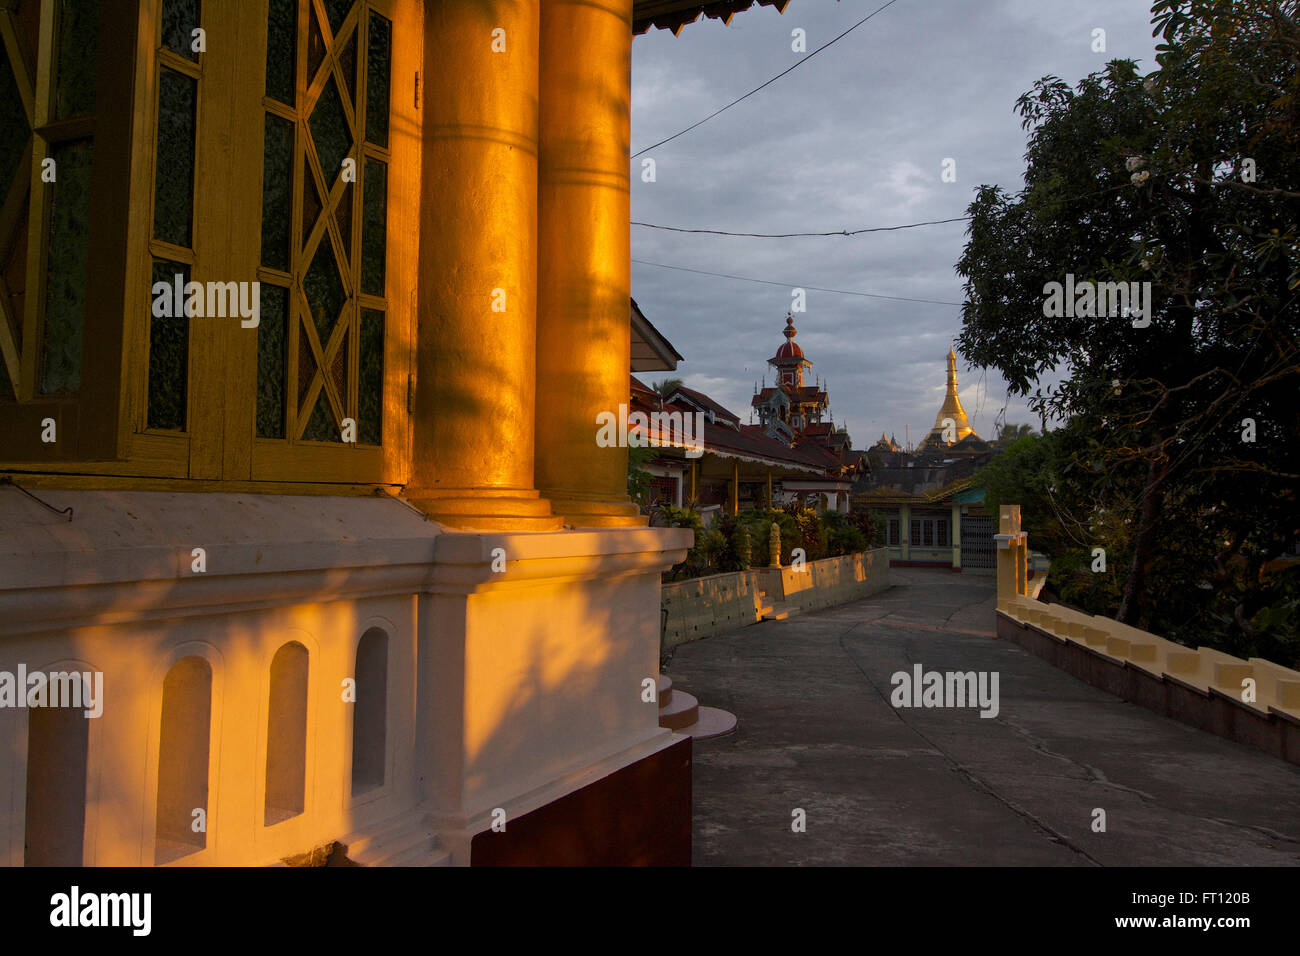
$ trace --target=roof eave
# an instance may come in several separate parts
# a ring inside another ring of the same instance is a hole
[[[728,26],[735,15],[757,5],[774,7],[783,14],[790,0],[716,0],[712,3],[693,0],[634,0],[632,32],[635,36],[646,33],[651,27],[670,30],[677,36],[687,24],[698,21],[701,16],[721,21]]]

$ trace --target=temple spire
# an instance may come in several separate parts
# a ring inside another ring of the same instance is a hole
[[[956,365],[956,354],[950,337],[950,348],[947,357],[947,378],[945,399],[936,417],[935,424],[922,444],[945,445],[954,443],[972,435],[978,438],[961,403],[958,392]],[[945,440],[945,419],[951,419],[955,426],[955,436],[952,441]]]

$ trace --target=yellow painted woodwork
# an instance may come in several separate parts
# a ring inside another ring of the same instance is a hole
[[[424,4],[416,0],[368,0],[359,10],[376,10],[393,23],[388,148],[365,143],[357,160],[370,156],[388,163],[386,297],[360,296],[363,306],[386,311],[382,447],[256,438],[257,332],[231,320],[194,318],[190,324],[186,427],[182,432],[147,429],[151,262],[154,255],[190,265],[192,281],[268,281],[292,288],[291,312],[307,308],[299,292],[307,261],[277,279],[260,264],[264,114],[268,110],[293,121],[303,117],[265,98],[266,4],[203,4],[201,21],[208,43],[197,63],[159,47],[161,0],[106,5],[101,34],[124,42],[102,42],[95,119],[52,122],[50,105],[56,2],[42,0],[39,56],[28,57],[31,74],[18,77],[20,93],[38,130],[27,158],[30,175],[22,194],[0,195],[0,249],[17,222],[26,195],[40,184],[40,162],[58,141],[94,134],[94,150],[81,394],[46,398],[35,391],[44,298],[47,242],[49,189],[42,186],[29,223],[22,355],[5,329],[0,329],[0,360],[17,367],[18,404],[0,404],[0,470],[124,476],[143,488],[146,479],[177,479],[170,488],[193,488],[204,481],[338,483],[339,494],[366,483],[407,484],[411,470],[409,392],[413,377],[421,142],[414,83],[422,65]],[[197,79],[193,248],[183,248],[152,238],[159,74],[163,66]],[[302,64],[298,66],[296,102],[309,113],[324,78],[309,89]],[[14,13],[0,8],[0,39],[16,63]],[[348,356],[349,392],[337,398],[348,411],[356,401],[356,354]],[[58,444],[39,443],[40,422],[47,416],[58,421]],[[354,195],[351,261],[360,245],[360,195]],[[297,347],[291,339],[288,391],[293,394]],[[361,18],[353,11],[341,25],[341,35],[358,28]],[[301,183],[295,175],[294,210],[300,215]],[[306,50],[306,26],[301,26],[297,49]],[[327,201],[337,202],[342,189],[337,185]]]

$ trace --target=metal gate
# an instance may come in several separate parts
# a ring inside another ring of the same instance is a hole
[[[995,569],[994,540],[994,520],[992,516],[972,516],[968,515],[961,518],[961,563],[963,568],[976,569]]]

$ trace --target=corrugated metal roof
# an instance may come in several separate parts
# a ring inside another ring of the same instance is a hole
[[[685,25],[698,19],[701,15],[728,23],[735,14],[756,6],[773,6],[782,14],[790,0],[721,0],[717,2],[703,2],[687,0],[635,0],[633,7],[633,34],[645,34],[650,28],[669,29],[678,34]]]

